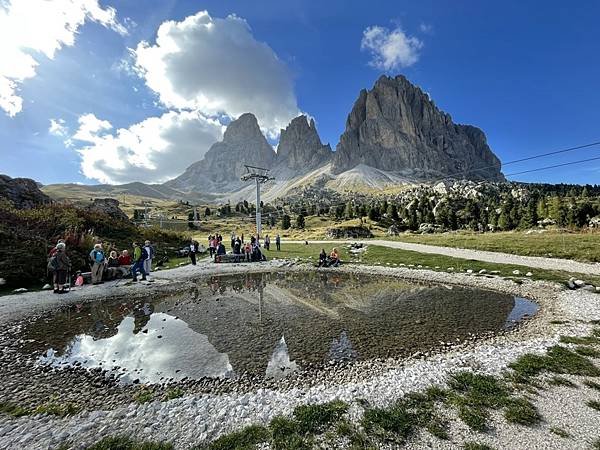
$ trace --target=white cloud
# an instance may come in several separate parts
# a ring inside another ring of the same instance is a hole
[[[280,129],[285,127],[291,119],[299,114],[291,75],[287,67],[267,44],[257,41],[252,34],[249,26],[245,20],[234,15],[223,18],[213,18],[204,10],[179,22],[167,21],[159,26],[155,45],[142,41],[134,51],[135,67],[150,89],[157,93],[161,102],[169,108],[198,110],[209,116],[223,114],[234,118],[246,112],[254,113],[263,129],[272,137],[277,136]]]
[[[170,111],[159,117],[151,117],[129,127],[110,132],[112,125],[107,121],[98,119],[92,114],[87,114],[79,118],[80,127],[72,139],[80,144],[77,149],[82,159],[81,166],[84,176],[105,183],[115,184],[135,181],[150,182],[163,182],[180,174],[191,164],[201,159],[212,144],[222,138],[224,127],[216,120],[208,118],[196,111],[184,111],[180,112]]]
[[[93,143],[100,139],[103,132],[112,129],[112,125],[106,120],[99,119],[92,113],[82,115],[78,119],[79,127],[75,134],[72,137],[72,139],[86,142]]]
[[[433,25],[424,23],[422,22],[419,26],[420,31],[425,34],[429,34],[433,33]]]
[[[0,0],[0,73],[0,106],[10,117],[14,116],[22,110],[23,101],[18,92],[21,85],[25,80],[34,77],[41,55],[53,60],[56,52],[64,46],[72,46],[79,28],[87,20],[96,22],[123,35],[127,34],[127,29],[117,21],[115,8],[109,7],[102,8],[97,0]]]
[[[369,51],[372,57],[369,64],[374,67],[384,71],[388,71],[410,66],[416,63],[419,57],[419,53],[424,44],[418,38],[406,35],[399,26],[393,30],[379,26],[371,26],[364,30],[360,49]]]
[[[68,133],[68,129],[65,125],[65,121],[64,120],[59,118],[60,119],[50,119],[50,122],[49,133],[59,137],[66,137]]]

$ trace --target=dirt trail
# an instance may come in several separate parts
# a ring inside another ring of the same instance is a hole
[[[436,254],[465,259],[470,259],[492,263],[507,264],[512,264],[534,268],[550,270],[557,270],[590,275],[600,275],[600,263],[587,263],[564,259],[516,255],[512,254],[478,250],[436,246],[431,245],[372,239],[361,240],[310,240],[309,243],[328,244],[336,244],[358,242],[364,242],[372,245],[376,245],[395,249],[399,249],[431,254]],[[302,243],[305,241],[284,241],[290,243]]]

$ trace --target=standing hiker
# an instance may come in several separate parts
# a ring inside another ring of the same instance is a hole
[[[52,268],[53,274],[54,294],[63,294],[69,292],[65,290],[65,284],[67,284],[68,278],[68,274],[70,267],[70,260],[66,254],[66,247],[64,242],[60,242],[55,246],[55,251],[48,264],[49,268]]]
[[[103,283],[102,279],[104,270],[105,261],[105,257],[101,243],[95,244],[93,249],[90,253],[89,256],[91,263],[91,274],[92,284],[95,285],[101,284]]]
[[[144,261],[144,270],[148,276],[150,274],[152,270],[152,261],[155,251],[149,240],[146,240],[144,244],[144,249],[145,249],[148,256],[147,257]]]
[[[275,239],[276,245],[277,252],[278,251],[280,251],[281,247],[281,239],[279,234],[277,234]]]
[[[196,265],[196,253],[198,249],[198,244],[192,237],[189,247],[189,255],[191,262],[192,265]],[[212,253],[212,246],[211,248],[211,255]]]
[[[137,272],[139,271],[142,276],[142,281],[147,281],[146,274],[144,267],[144,262],[147,257],[146,250],[142,247],[135,241],[133,244],[134,249],[134,253],[133,257],[134,263],[131,270],[132,276],[132,281],[137,283]]]

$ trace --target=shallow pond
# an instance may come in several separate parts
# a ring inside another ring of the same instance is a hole
[[[76,305],[43,318],[23,329],[24,351],[38,354],[41,364],[101,367],[119,375],[122,381],[149,383],[188,378],[217,377],[234,377],[244,372],[269,377],[279,378],[297,370],[337,360],[348,360],[397,357],[442,346],[446,343],[460,341],[470,336],[510,329],[525,317],[534,315],[539,307],[531,301],[496,292],[441,285],[424,285],[392,278],[368,275],[305,273],[297,274],[270,273],[214,277],[200,281],[177,295],[139,301],[102,301],[87,305]]]

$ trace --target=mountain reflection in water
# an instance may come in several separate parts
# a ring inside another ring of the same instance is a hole
[[[231,377],[246,372],[256,375],[279,378],[295,371],[332,360],[344,361],[402,356],[439,347],[444,343],[460,341],[472,335],[506,330],[527,315],[534,315],[538,306],[526,300],[495,292],[447,286],[417,284],[396,279],[363,275],[306,273],[298,274],[269,273],[229,276],[216,276],[195,284],[178,294],[146,301],[146,303],[111,301],[75,306],[34,323],[23,332],[27,343],[23,351],[43,354],[42,363],[71,364],[78,362],[85,367],[117,368],[124,381],[156,382],[171,378]]]

